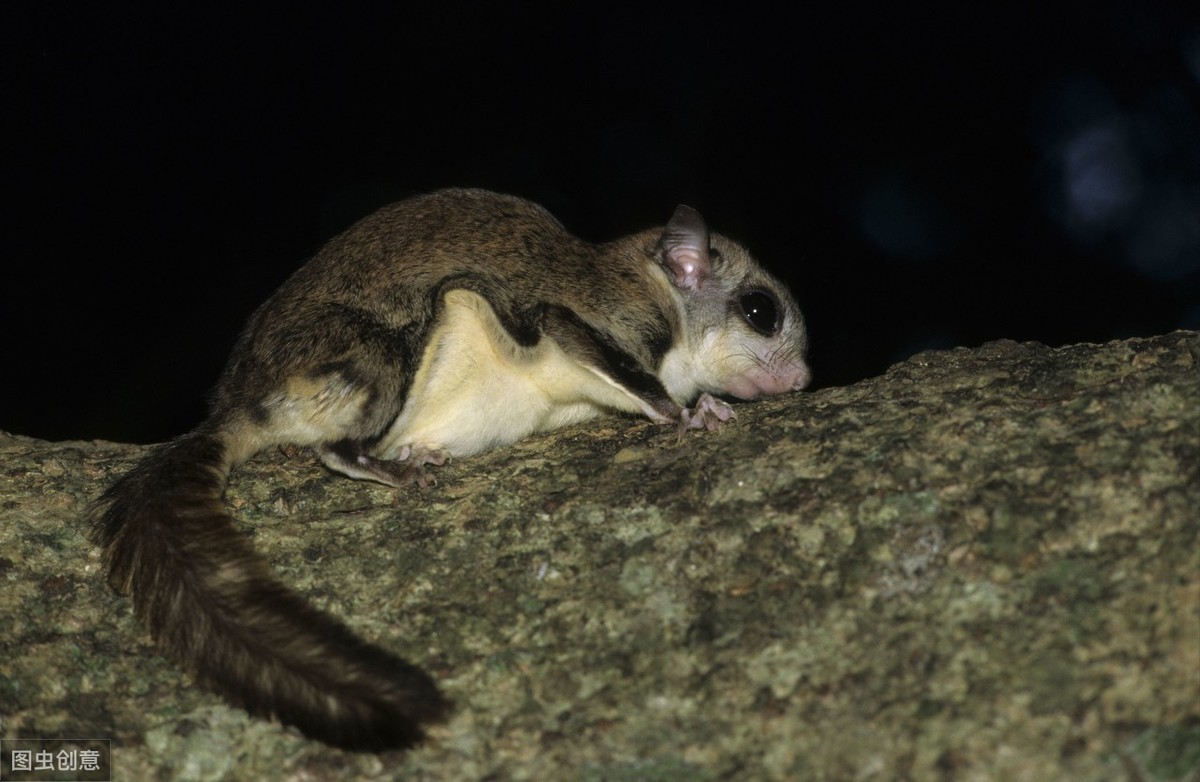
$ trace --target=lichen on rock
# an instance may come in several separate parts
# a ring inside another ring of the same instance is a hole
[[[609,417],[446,466],[434,488],[396,491],[331,475],[310,458],[265,453],[235,473],[226,501],[283,581],[366,637],[431,669],[458,706],[453,718],[411,754],[344,755],[220,703],[156,653],[125,600],[108,591],[80,515],[88,502],[144,450],[114,443],[51,443],[0,433],[0,616],[0,732],[4,738],[109,738],[114,744],[114,778],[273,779],[1066,779],[1196,780],[1200,766],[1200,334],[1180,332],[1159,337],[1058,348],[1004,341],[977,348],[924,353],[855,385],[738,406],[738,423],[679,441],[673,431],[634,419]]]

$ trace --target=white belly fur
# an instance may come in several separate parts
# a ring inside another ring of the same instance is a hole
[[[464,456],[517,441],[527,435],[585,420],[609,409],[646,414],[656,419],[662,418],[642,401],[605,376],[568,356],[555,342],[545,337],[533,348],[518,346],[508,335],[485,300],[475,293],[459,290],[449,292],[400,416],[374,451],[379,458],[397,459],[404,446],[441,448],[453,456]]]

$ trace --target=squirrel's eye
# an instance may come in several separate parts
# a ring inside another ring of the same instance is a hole
[[[738,296],[738,306],[742,315],[749,326],[765,336],[772,336],[779,332],[781,324],[780,309],[774,296],[765,291],[756,290]]]

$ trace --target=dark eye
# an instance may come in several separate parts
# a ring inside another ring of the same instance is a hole
[[[765,336],[774,336],[780,329],[780,312],[778,304],[774,296],[765,291],[755,290],[739,296],[737,302],[742,315],[746,321],[752,328]]]

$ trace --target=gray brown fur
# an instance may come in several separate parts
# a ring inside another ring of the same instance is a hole
[[[441,463],[440,443],[410,442],[413,455],[384,452],[385,440],[409,405],[438,403],[424,371],[453,364],[453,358],[433,356],[434,344],[450,327],[449,301],[461,301],[466,324],[482,329],[502,362],[544,361],[546,345],[557,345],[568,362],[599,383],[564,410],[604,404],[605,387],[617,388],[618,408],[709,429],[727,418],[728,406],[709,397],[711,381],[686,375],[692,358],[679,347],[706,344],[706,335],[736,332],[707,363],[736,379],[749,375],[776,394],[806,384],[804,324],[791,297],[736,244],[709,233],[696,213],[681,208],[667,228],[647,231],[598,246],[571,237],[543,208],[517,198],[474,190],[448,190],[407,200],[375,212],[329,243],[252,315],[214,392],[211,416],[197,430],[155,450],[104,494],[90,511],[95,539],[102,546],[113,588],[132,594],[135,610],[167,653],[196,673],[201,681],[253,714],[274,717],[332,745],[361,751],[408,747],[422,738],[423,726],[443,718],[450,707],[428,674],[355,635],[277,582],[236,526],[221,499],[229,472],[253,454],[276,444],[315,446],[331,468],[391,484],[423,476],[424,462]],[[767,290],[782,311],[779,333],[756,335],[734,312],[740,291]],[[682,267],[670,264],[676,242],[702,255],[702,286],[683,292]],[[456,448],[463,453],[516,439],[529,432],[520,430]],[[485,313],[471,315],[474,298],[449,295],[468,290],[486,302]],[[452,429],[458,411],[452,399],[442,413]],[[682,407],[704,391],[694,412]],[[478,406],[477,394],[462,398]]]

